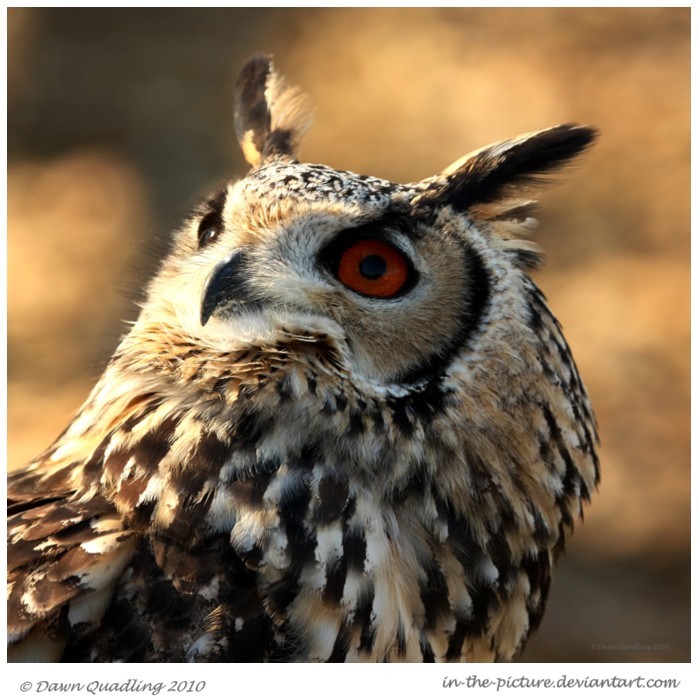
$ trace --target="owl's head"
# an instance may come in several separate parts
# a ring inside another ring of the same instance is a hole
[[[483,332],[495,320],[527,314],[521,291],[526,269],[540,262],[537,246],[521,238],[533,222],[525,191],[582,151],[596,137],[592,128],[564,125],[495,144],[469,154],[435,176],[416,183],[402,184],[297,161],[296,151],[309,121],[304,95],[286,87],[267,56],[256,55],[242,69],[235,90],[235,126],[243,152],[252,169],[246,177],[229,185],[202,204],[176,238],[174,249],[151,286],[141,323],[165,310],[191,341],[223,352],[239,347],[275,347],[280,331],[308,339],[310,351],[319,339],[334,343],[346,369],[361,380],[378,384],[412,384],[444,372],[457,353],[478,356],[495,341]],[[503,334],[513,333],[507,324],[500,324]]]

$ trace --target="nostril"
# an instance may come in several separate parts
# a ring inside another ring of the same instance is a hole
[[[239,251],[226,261],[213,270],[207,282],[202,300],[200,316],[200,323],[204,326],[215,312],[255,303],[251,296],[248,280],[248,257],[244,251]]]

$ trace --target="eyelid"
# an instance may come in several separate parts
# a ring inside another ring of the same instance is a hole
[[[326,244],[321,251],[319,256],[321,260],[325,261],[326,266],[332,265],[333,261],[337,262],[341,254],[355,242],[364,239],[370,239],[379,241],[394,247],[406,257],[415,269],[414,252],[412,247],[407,240],[407,236],[399,231],[380,223],[369,223],[352,228],[344,229],[336,233],[331,241]]]

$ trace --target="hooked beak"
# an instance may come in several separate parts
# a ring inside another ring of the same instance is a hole
[[[245,251],[239,251],[226,261],[213,270],[206,284],[201,306],[200,317],[201,323],[204,327],[213,315],[251,308],[260,308],[260,302],[254,299],[247,279],[248,275],[248,259]]]

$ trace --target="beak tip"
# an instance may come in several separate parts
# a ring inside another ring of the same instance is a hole
[[[202,327],[206,326],[206,325],[211,317],[212,311],[206,306],[208,305],[203,305],[200,314],[200,323]]]

